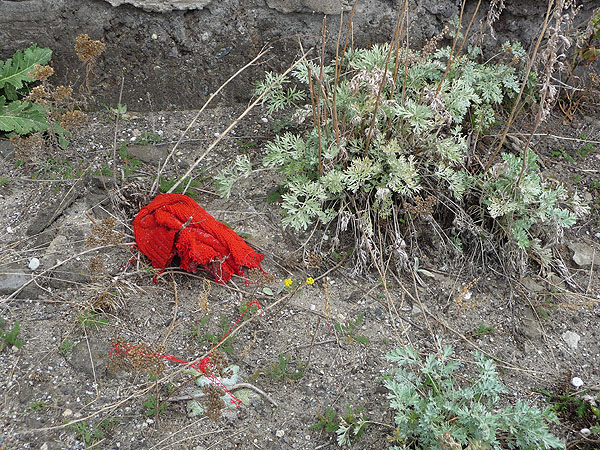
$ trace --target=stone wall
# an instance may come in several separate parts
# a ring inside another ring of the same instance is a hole
[[[226,79],[255,56],[266,43],[273,46],[265,64],[247,71],[228,87],[220,102],[245,102],[250,98],[252,82],[266,69],[284,70],[299,52],[299,40],[305,49],[315,46],[320,47],[323,16],[327,18],[327,51],[333,55],[339,24],[339,10],[344,9],[346,22],[353,2],[349,0],[24,0],[0,0],[0,58],[4,59],[33,43],[52,48],[54,52],[52,64],[57,72],[54,82],[76,84],[81,81],[82,68],[72,48],[75,36],[85,33],[106,43],[107,48],[96,69],[94,102],[115,105],[118,101],[121,78],[124,77],[123,101],[131,109],[138,110],[198,107]],[[359,0],[353,24],[354,45],[361,46],[389,40],[402,0]],[[545,2],[536,0],[506,0],[506,9],[495,26],[497,43],[488,38],[487,45],[497,45],[505,39],[518,40],[528,45],[537,33],[546,9]],[[410,0],[411,42],[416,45],[438,33],[451,18],[458,15],[461,0]],[[584,1],[580,18],[588,15],[597,0]],[[467,1],[467,18],[472,14],[477,1]],[[482,7],[480,15],[487,13],[487,5]]]

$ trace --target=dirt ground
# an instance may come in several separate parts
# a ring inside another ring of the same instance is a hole
[[[226,222],[265,258],[263,268],[273,279],[257,278],[250,284],[239,277],[222,286],[203,273],[192,275],[173,268],[156,275],[146,259],[135,250],[131,222],[139,208],[151,200],[150,189],[158,162],[171,150],[196,111],[137,113],[119,123],[117,132],[119,189],[114,189],[112,160],[115,125],[106,112],[92,115],[65,152],[29,155],[45,162],[34,167],[16,164],[7,140],[0,143],[0,315],[5,333],[19,323],[21,347],[8,345],[0,354],[1,430],[0,449],[203,449],[336,449],[335,434],[312,428],[330,407],[343,416],[350,407],[372,422],[351,448],[362,449],[388,448],[394,422],[382,376],[392,368],[384,356],[395,347],[411,343],[424,353],[435,351],[435,340],[454,347],[458,359],[468,366],[476,349],[495,359],[508,392],[502,400],[509,403],[522,398],[543,408],[549,405],[540,391],[597,395],[600,389],[600,281],[597,264],[575,263],[573,255],[584,250],[600,255],[600,120],[592,114],[581,114],[568,124],[555,112],[554,125],[537,146],[546,175],[558,177],[589,200],[593,213],[566,233],[560,250],[564,263],[563,273],[530,273],[525,279],[508,279],[496,267],[471,267],[467,261],[444,261],[432,255],[421,263],[421,279],[390,279],[387,294],[374,272],[367,277],[353,275],[349,261],[326,252],[328,230],[299,234],[282,228],[280,205],[266,201],[278,182],[277,174],[263,171],[235,185],[229,200],[215,196],[211,182],[218,169],[239,154],[247,153],[257,168],[274,121],[256,109],[201,162],[191,190],[199,204],[218,219]],[[213,417],[189,415],[188,400],[198,388],[182,362],[147,356],[160,354],[191,362],[205,356],[255,298],[262,312],[249,310],[219,352],[226,364],[239,367],[238,382],[252,385],[232,392],[245,403],[220,410],[213,391],[208,409]],[[168,167],[167,177],[180,176],[245,107],[208,109],[198,118],[175,153],[175,162]],[[576,449],[598,448],[599,435],[582,436],[579,430],[591,424],[565,412],[553,431]],[[142,348],[136,360],[110,351],[117,342]],[[578,390],[570,384],[574,376],[584,381]]]

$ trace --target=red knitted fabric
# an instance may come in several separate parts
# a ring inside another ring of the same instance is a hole
[[[251,248],[231,229],[215,219],[193,200],[187,196],[179,194],[160,194],[150,204],[142,208],[133,222],[135,239],[138,249],[151,260],[154,268],[165,269],[177,253],[181,261],[180,267],[189,272],[197,272],[199,265],[212,274],[218,282],[224,283],[230,280],[233,274],[244,275],[243,267],[261,269],[260,262],[264,259],[264,255],[257,253]]]

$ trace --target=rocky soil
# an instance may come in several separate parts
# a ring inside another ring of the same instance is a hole
[[[600,233],[597,204],[600,199],[600,128],[597,118],[587,114],[564,126],[556,114],[554,138],[543,138],[545,169],[554,171],[595,204],[593,215],[566,234],[563,248],[565,273],[532,274],[522,279],[507,279],[494,267],[473,269],[464,261],[442,261],[433,256],[421,263],[421,280],[390,280],[389,299],[373,274],[368,278],[352,276],[350,264],[318,249],[327,244],[327,231],[318,230],[306,246],[309,233],[302,236],[281,228],[279,206],[266,200],[277,183],[277,174],[262,172],[236,185],[228,201],[215,196],[211,181],[218,168],[242,152],[258,163],[274,120],[257,111],[250,114],[202,163],[191,190],[200,204],[218,219],[224,221],[266,257],[263,267],[273,277],[250,284],[238,278],[227,285],[215,284],[205,274],[191,275],[172,268],[154,278],[150,265],[133,247],[131,220],[148,200],[155,170],[195,115],[195,111],[136,113],[119,124],[118,189],[113,185],[113,144],[115,125],[104,112],[93,115],[65,153],[34,155],[41,162],[34,166],[16,165],[8,141],[2,141],[2,183],[0,189],[0,314],[5,332],[19,322],[22,346],[8,345],[0,352],[2,448],[67,449],[127,449],[336,448],[335,435],[310,428],[329,407],[344,415],[349,406],[373,422],[352,448],[386,448],[394,417],[381,378],[391,367],[384,355],[397,346],[412,343],[424,352],[433,351],[436,338],[455,348],[458,359],[468,365],[475,348],[496,359],[508,392],[502,400],[526,399],[543,408],[548,405],[537,391],[597,394],[600,389],[600,263]],[[239,367],[238,383],[249,383],[263,393],[248,389],[235,390],[245,403],[219,411],[218,401],[207,406],[215,418],[189,415],[188,397],[198,390],[191,374],[182,372],[183,364],[164,359],[140,358],[137,364],[109,352],[117,341],[190,362],[202,358],[255,298],[264,313],[248,312],[241,328],[223,345],[226,364]],[[173,178],[181,174],[244,108],[237,107],[206,110],[179,146],[165,176]],[[579,430],[589,425],[568,414],[554,431],[578,448],[590,448]],[[168,400],[158,416],[153,400]],[[573,377],[579,377],[584,385],[576,389],[570,384]],[[590,141],[582,158],[582,135]]]

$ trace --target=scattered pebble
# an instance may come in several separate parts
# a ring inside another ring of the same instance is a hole
[[[268,118],[264,117],[260,119],[262,120],[261,121],[264,123],[268,123]]]
[[[283,437],[285,433],[284,430],[277,430],[276,433],[276,437],[281,438]]]
[[[13,227],[8,226],[6,229],[7,233],[11,234],[15,231],[11,228]]]
[[[581,387],[584,383],[582,379],[578,377],[573,377],[571,381],[571,384],[575,387],[577,388]]]
[[[66,409],[62,414],[63,417],[68,417],[72,415],[73,413],[74,412],[70,409]]]
[[[34,257],[30,259],[28,266],[30,270],[34,271],[39,268],[40,264],[40,260],[38,258]]]
[[[584,436],[589,436],[591,434],[591,430],[587,428],[582,428],[580,431],[580,433]]]

